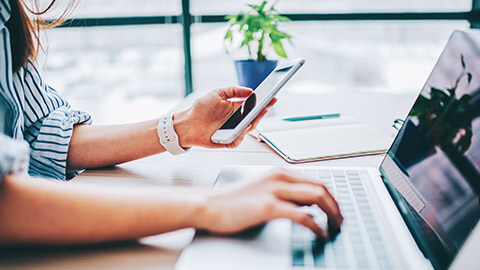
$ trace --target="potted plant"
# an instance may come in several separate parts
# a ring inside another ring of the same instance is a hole
[[[290,35],[278,29],[278,23],[282,21],[290,21],[289,18],[280,15],[272,4],[269,8],[266,0],[259,5],[248,4],[249,10],[245,12],[241,12],[235,15],[230,15],[226,17],[229,21],[230,25],[226,33],[224,38],[226,45],[231,45],[238,35],[243,38],[239,48],[247,47],[248,53],[248,59],[244,60],[236,60],[235,65],[238,78],[240,85],[255,89],[276,66],[278,61],[267,59],[267,54],[273,49],[276,55],[283,58],[287,58],[282,41],[286,40],[290,41],[291,37]]]

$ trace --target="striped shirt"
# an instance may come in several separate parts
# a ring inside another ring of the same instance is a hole
[[[13,139],[2,134],[0,134],[0,145],[2,146],[0,149],[0,186],[4,175],[26,173],[28,168],[29,152],[29,148],[28,144],[24,141],[13,140]]]
[[[91,124],[91,118],[88,114],[72,109],[68,102],[64,99],[51,87],[43,81],[35,65],[30,61],[16,73],[12,72],[12,68],[9,31],[5,25],[9,18],[11,12],[8,0],[0,0],[0,103],[4,112],[1,125],[5,134],[18,140],[26,140],[30,146],[30,160],[28,172],[31,176],[36,176],[59,179],[69,179],[77,174],[73,171],[67,171],[66,163],[69,143],[73,132],[73,126],[77,124]]]

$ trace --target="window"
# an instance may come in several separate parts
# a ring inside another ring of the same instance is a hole
[[[237,83],[233,61],[239,54],[227,55],[223,46],[223,37],[226,27],[223,15],[235,13],[245,8],[246,3],[254,3],[262,0],[139,0],[77,0],[78,6],[71,17],[76,20],[74,25],[93,25],[107,21],[109,26],[76,28],[68,27],[48,30],[48,61],[44,61],[44,72],[52,85],[61,91],[77,107],[102,116],[95,117],[97,122],[117,122],[138,120],[129,118],[130,111],[135,111],[139,117],[148,118],[156,116],[172,108],[190,88],[189,70],[193,73],[193,91],[204,91]],[[283,13],[309,17],[309,21],[296,21],[284,25],[284,29],[294,35],[295,46],[286,48],[290,57],[304,57],[307,61],[305,66],[288,86],[309,91],[386,91],[394,93],[404,93],[417,92],[426,79],[450,34],[455,29],[467,29],[476,17],[471,12],[473,0],[294,0],[279,0],[276,7]],[[405,12],[425,16],[434,13],[447,20],[427,20],[421,17],[416,20],[388,20],[392,13],[401,14]],[[353,21],[314,17],[318,15],[331,14],[360,15],[360,20]],[[182,6],[188,8],[193,16],[192,20],[182,14]],[[379,12],[386,20],[375,20],[368,16]],[[191,52],[184,44],[184,40],[191,43]],[[114,110],[121,113],[107,113]],[[58,5],[68,3],[59,1]],[[209,23],[202,23],[206,18]],[[49,0],[41,0],[48,4]]]
[[[416,93],[421,89],[448,39],[451,32],[455,29],[465,29],[470,26],[467,22],[424,21],[420,22],[405,21],[399,22],[365,21],[361,22],[337,21],[339,22],[295,22],[284,25],[283,29],[294,36],[294,45],[285,48],[290,58],[301,57],[306,59],[305,65],[288,86],[317,92],[342,91],[354,90],[399,93]],[[195,24],[192,33],[194,73],[193,74],[195,90],[207,90],[236,83],[233,55],[227,55],[223,47],[223,36],[226,28],[224,24]]]
[[[74,28],[61,28],[48,30],[48,59],[44,65],[44,75],[52,86],[62,92],[76,107],[92,113],[96,122],[121,122],[137,120],[130,117],[132,111],[136,111],[135,115],[145,118],[151,118],[169,110],[184,96],[183,59],[181,25],[147,25],[141,26]],[[116,112],[115,114],[108,113],[109,111]]]
[[[438,12],[467,11],[471,9],[473,0],[378,0],[283,0],[277,1],[277,9],[284,13],[334,13],[338,12],[343,13],[368,12]],[[234,0],[230,1],[218,0],[191,0],[191,12],[196,15],[211,14],[228,14],[235,13],[245,8],[246,3],[258,3],[263,0]]]

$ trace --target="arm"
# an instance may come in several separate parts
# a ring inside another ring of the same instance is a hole
[[[222,190],[210,191],[179,187],[135,189],[135,190],[105,188],[79,183],[67,183],[12,176],[6,176],[0,190],[0,244],[61,244],[88,243],[132,239],[189,227],[207,230],[216,233],[234,233],[276,218],[288,218],[309,228],[322,237],[327,233],[316,224],[311,216],[299,210],[300,205],[316,204],[326,212],[332,226],[340,226],[342,219],[338,206],[329,192],[322,184],[293,175],[286,171],[276,171],[258,180],[239,184]]]
[[[15,176],[6,176],[0,191],[0,244],[21,244],[25,243],[50,244],[92,243],[118,240],[133,239],[141,237],[193,226],[192,219],[200,210],[202,203],[202,192],[190,190],[185,188],[151,188],[130,190],[126,189],[88,185],[77,183],[54,182],[47,180]]]
[[[159,119],[139,123],[111,126],[97,126],[79,125],[75,126],[68,151],[67,165],[71,169],[92,168],[109,166],[160,153],[166,151],[159,142],[156,130]],[[196,145],[210,148],[227,147],[235,147],[239,145],[248,131],[254,128],[275,102],[275,99],[263,110],[252,124],[232,143],[228,145],[215,144],[211,142],[210,138],[213,134],[233,113],[240,106],[241,102],[230,101],[231,98],[242,98],[247,97],[253,92],[249,88],[231,87],[209,92],[195,102],[191,108],[174,114],[174,129],[179,136],[180,144],[184,148]]]

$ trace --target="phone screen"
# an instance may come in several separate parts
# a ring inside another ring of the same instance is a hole
[[[293,66],[290,66],[285,68],[275,70],[249,97],[245,100],[241,106],[220,128],[222,130],[235,129],[238,125],[259,103],[270,96],[270,92],[274,90],[274,88],[282,79],[285,75]]]

